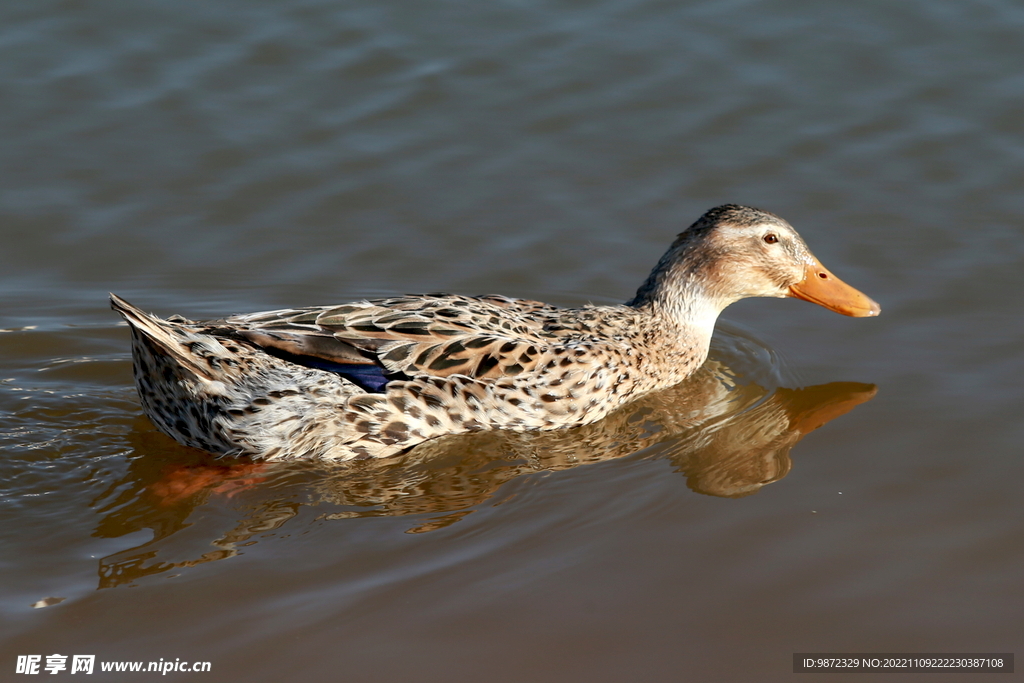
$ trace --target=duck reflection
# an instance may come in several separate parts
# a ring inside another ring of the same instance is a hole
[[[668,459],[695,493],[731,498],[747,496],[784,477],[791,469],[790,449],[808,433],[874,397],[875,385],[839,382],[803,388],[769,388],[745,379],[721,360],[711,360],[686,382],[643,398],[597,423],[551,432],[487,432],[441,438],[419,446],[398,457],[330,465],[311,463],[261,463],[215,460],[206,454],[176,445],[141,419],[130,436],[136,454],[126,475],[94,504],[103,516],[94,534],[114,538],[146,528],[155,534],[149,542],[102,558],[99,569],[101,588],[133,582],[141,578],[237,555],[242,546],[254,543],[253,537],[277,530],[307,505],[332,506],[322,519],[420,515],[408,533],[422,533],[452,524],[492,497],[504,483],[526,474],[562,470],[629,456]],[[211,502],[244,497],[248,512],[231,530],[212,541],[200,539],[202,552],[196,558],[195,533],[183,533],[194,510]]]

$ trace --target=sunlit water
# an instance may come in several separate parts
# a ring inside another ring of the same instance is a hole
[[[215,680],[788,681],[793,651],[1021,652],[1024,321],[1024,86],[1024,11],[1009,1],[823,4],[807,2],[293,3],[229,2],[191,6],[155,1],[115,8],[80,2],[9,3],[0,8],[0,449],[0,670],[13,674],[18,654],[95,654],[99,660],[210,660]],[[883,304],[880,318],[854,321],[797,301],[749,300],[727,310],[708,366],[693,381],[628,407],[598,425],[546,435],[488,434],[429,443],[404,459],[343,467],[217,461],[163,437],[142,415],[132,385],[127,331],[105,304],[110,290],[151,311],[197,318],[406,292],[499,293],[573,305],[627,300],[677,231],[726,200],[759,205],[791,220],[826,266]]]

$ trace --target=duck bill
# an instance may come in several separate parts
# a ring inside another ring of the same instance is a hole
[[[803,279],[789,288],[788,296],[814,303],[841,314],[854,317],[862,317],[877,316],[880,312],[879,304],[839,279],[828,270],[819,261],[815,260],[805,267]]]

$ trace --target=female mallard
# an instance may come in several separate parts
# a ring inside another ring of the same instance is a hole
[[[389,456],[436,436],[487,429],[550,429],[594,422],[635,397],[682,381],[705,361],[716,318],[727,305],[746,297],[797,297],[849,316],[877,316],[880,306],[824,269],[790,225],[768,211],[727,204],[710,210],[678,236],[632,299],[624,305],[565,309],[538,302],[496,296],[422,295],[241,315],[205,323],[153,317],[112,294],[112,305],[131,327],[135,379],[145,412],[157,427],[182,443],[219,454],[277,460],[301,458],[346,459]]]

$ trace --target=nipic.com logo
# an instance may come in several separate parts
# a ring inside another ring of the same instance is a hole
[[[57,654],[45,656],[46,664],[42,665],[43,655],[21,655],[17,656],[16,673],[21,674],[40,674],[40,668],[47,673],[52,674],[67,670],[67,664],[68,656]],[[72,655],[71,660],[71,666],[70,673],[80,673],[93,674],[96,655]]]
[[[174,660],[166,660],[162,658],[158,661],[100,661],[97,668],[96,655],[63,655],[59,654],[45,655],[31,654],[33,655],[18,655],[15,674],[31,675],[44,673],[49,674],[67,673],[74,674],[93,674],[96,669],[102,672],[149,672],[164,675],[171,672],[211,672],[211,663],[182,661],[179,657]]]

